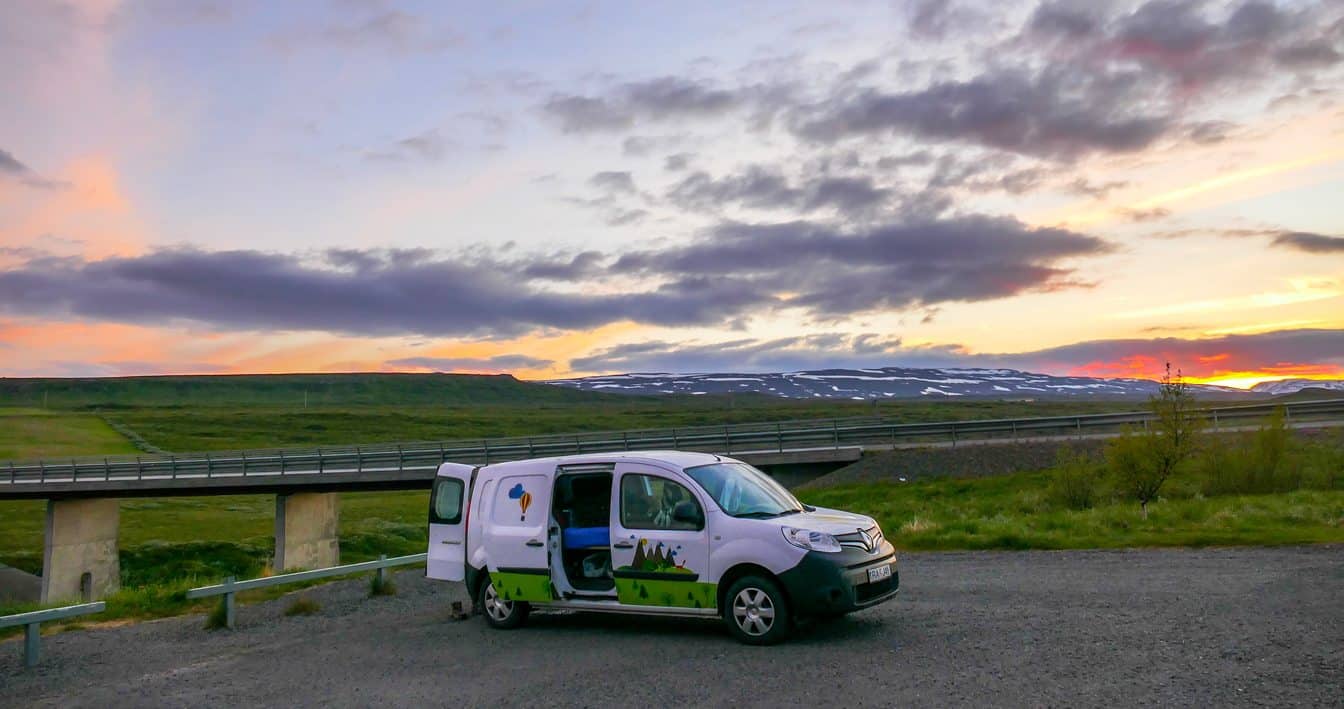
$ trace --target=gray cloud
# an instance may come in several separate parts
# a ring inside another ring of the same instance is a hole
[[[1052,0],[1042,3],[1034,10],[1027,24],[1027,31],[1033,35],[1051,37],[1061,37],[1076,39],[1090,36],[1099,30],[1103,19],[1098,11],[1100,8],[1098,4],[1073,2],[1069,0]]]
[[[1282,232],[1275,236],[1271,243],[1275,246],[1290,248],[1310,253],[1339,253],[1344,254],[1344,237],[1326,235],[1304,232]]]
[[[613,104],[606,99],[571,95],[557,95],[551,97],[543,106],[543,111],[558,122],[562,130],[567,133],[581,133],[622,130],[631,126],[635,117],[622,107]]]
[[[65,189],[71,187],[68,182],[47,179],[39,175],[6,150],[0,148],[0,179],[7,176],[18,181],[27,186],[37,189]]]
[[[1118,180],[1095,183],[1085,178],[1075,178],[1068,186],[1069,190],[1075,193],[1092,197],[1096,199],[1105,199],[1111,191],[1124,188],[1129,185],[1129,181]]]
[[[787,209],[804,212],[828,208],[849,212],[860,212],[876,208],[890,201],[895,195],[894,190],[877,186],[870,177],[845,177],[819,176],[795,186],[779,170],[751,165],[742,172],[717,179],[704,172],[695,172],[674,185],[667,193],[667,200],[684,209],[696,211],[715,211],[734,204],[756,209]]]
[[[970,142],[1009,152],[1062,159],[1093,152],[1131,152],[1147,147],[1172,127],[1173,118],[1134,100],[1144,78],[1136,74],[1094,75],[1070,66],[1051,66],[1034,73],[1022,69],[993,71],[966,81],[941,82],[917,91],[894,93],[872,89],[795,114],[792,126],[796,134],[810,141],[832,143],[846,138],[895,134],[932,140]]]
[[[1106,253],[1111,247],[1100,239],[1060,229],[1030,228],[1011,218],[968,216],[947,219],[895,222],[851,231],[809,221],[762,224],[727,222],[713,229],[700,241],[659,251],[634,252],[623,255],[612,265],[613,271],[637,274],[699,274],[705,277],[743,279],[769,291],[796,293],[787,304],[803,308],[820,318],[884,308],[900,309],[914,305],[994,299],[1027,291],[1078,286],[1060,260]]]
[[[618,321],[674,326],[715,325],[749,310],[774,304],[776,298],[754,284],[732,279],[671,278],[656,287],[605,294],[565,293],[541,289],[528,282],[519,265],[466,257],[431,257],[417,253],[361,252],[332,254],[326,264],[306,262],[294,256],[250,251],[205,252],[192,250],[165,250],[134,257],[86,261],[75,259],[35,262],[0,273],[0,312],[32,316],[66,317],[150,324],[196,321],[231,330],[323,331],[375,335],[419,333],[426,335],[511,335],[540,328],[587,329]]]
[[[447,153],[456,147],[454,143],[442,137],[437,129],[431,129],[423,133],[398,140],[382,149],[366,151],[363,156],[367,162],[400,163],[416,160],[435,162],[442,160]]]
[[[1174,239],[1209,235],[1228,238],[1268,238],[1271,246],[1312,253],[1344,253],[1344,237],[1327,235],[1317,233],[1276,229],[1246,228],[1227,228],[1225,229],[1186,229],[1165,231],[1152,234],[1156,238]]]
[[[18,160],[10,153],[0,148],[0,172],[7,173],[13,175],[25,175],[30,173],[29,168]]]
[[[623,130],[632,126],[636,120],[664,121],[722,115],[743,105],[747,99],[742,92],[716,88],[684,77],[667,76],[643,81],[623,84],[606,96],[586,96],[567,94],[554,94],[542,107],[543,113],[557,122],[563,131],[569,133],[585,133]]]
[[[770,224],[722,223],[691,244],[613,255],[590,251],[571,256],[533,256],[506,261],[479,250],[448,256],[424,249],[392,250],[332,249],[317,259],[255,251],[207,252],[180,248],[92,261],[75,258],[34,260],[0,273],[0,313],[163,325],[190,320],[227,330],[320,331],[377,335],[508,336],[544,328],[588,329],[623,321],[663,326],[720,326],[756,313],[789,306],[826,320],[875,309],[999,298],[1026,291],[1078,286],[1064,260],[1104,253],[1110,247],[1099,239],[1059,229],[1031,229],[1010,218],[961,217],[954,219],[897,222],[856,230],[803,221]],[[598,289],[549,289],[546,282],[594,282],[605,285]]]
[[[525,278],[561,281],[577,281],[600,273],[605,256],[598,251],[584,251],[567,260],[561,259],[539,259],[530,263],[522,263],[516,268]]]
[[[389,360],[384,365],[396,368],[428,369],[447,372],[459,370],[468,370],[507,371],[521,369],[535,369],[547,367],[553,364],[553,360],[542,359],[518,354],[509,354],[482,358],[462,357],[458,358],[414,357]]]
[[[600,190],[610,193],[636,194],[637,190],[630,171],[602,171],[594,174],[589,180],[590,185]]]
[[[1161,220],[1171,216],[1171,210],[1163,207],[1157,207],[1149,209],[1139,209],[1125,208],[1121,207],[1116,209],[1116,213],[1129,221],[1137,223]]]
[[[680,171],[689,167],[691,161],[695,154],[683,152],[666,156],[664,163],[664,170],[671,172]]]

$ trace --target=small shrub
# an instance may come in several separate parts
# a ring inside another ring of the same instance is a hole
[[[1301,487],[1308,489],[1323,490],[1344,489],[1344,436],[1321,436],[1321,440],[1313,440],[1303,446],[1299,456],[1301,468]]]
[[[221,596],[219,601],[214,606],[206,617],[205,626],[205,630],[213,630],[222,629],[227,627],[227,613],[225,597]]]
[[[319,603],[305,596],[298,596],[286,609],[283,614],[287,616],[312,615],[320,611],[321,607]]]
[[[1090,509],[1100,501],[1102,476],[1100,468],[1086,455],[1062,448],[1058,454],[1057,462],[1051,473],[1051,478],[1046,497],[1054,504],[1074,510]]]
[[[372,597],[396,595],[397,591],[396,586],[390,575],[388,575],[385,582],[380,574],[374,573],[371,578],[369,595]]]
[[[1197,452],[1203,427],[1203,420],[1193,395],[1178,370],[1174,378],[1169,364],[1157,394],[1151,397],[1148,404],[1154,418],[1144,431],[1127,430],[1106,445],[1107,463],[1115,478],[1120,492],[1139,502],[1144,519],[1148,519],[1148,503],[1157,498],[1163,486]]]

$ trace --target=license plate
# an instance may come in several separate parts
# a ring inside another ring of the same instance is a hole
[[[887,579],[891,577],[891,567],[888,565],[881,566],[872,568],[867,571],[868,582],[871,583]]]

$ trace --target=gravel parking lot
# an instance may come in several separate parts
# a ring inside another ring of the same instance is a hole
[[[901,560],[903,592],[896,600],[836,622],[807,626],[787,645],[762,649],[735,644],[717,623],[580,614],[536,614],[524,630],[492,631],[479,619],[449,620],[448,602],[463,598],[460,586],[426,581],[417,570],[398,575],[399,595],[367,600],[365,582],[342,582],[304,592],[323,606],[314,616],[284,617],[288,599],[240,607],[237,631],[206,632],[200,616],[63,633],[44,638],[42,666],[23,670],[20,641],[0,642],[0,695],[8,706],[228,706],[264,704],[307,706],[489,706],[842,705],[846,706],[1047,705],[1344,705],[1344,546],[1306,548],[905,554]]]

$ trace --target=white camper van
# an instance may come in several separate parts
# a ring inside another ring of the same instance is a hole
[[[632,453],[592,454],[508,462],[479,467],[445,462],[439,469],[431,494],[427,575],[435,579],[464,582],[488,624],[497,628],[514,628],[524,623],[532,607],[690,617],[721,617],[737,639],[757,645],[784,640],[797,617],[836,616],[886,601],[896,594],[899,583],[894,549],[871,517],[806,506],[766,474],[735,459],[702,453],[655,451]]]

